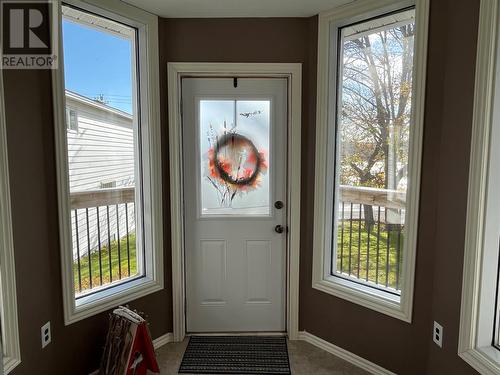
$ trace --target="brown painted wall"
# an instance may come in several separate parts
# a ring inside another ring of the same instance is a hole
[[[434,33],[442,34],[446,44],[443,53],[445,59],[441,61],[443,72],[441,77],[444,90],[440,108],[439,119],[442,135],[438,145],[440,155],[437,180],[436,233],[433,249],[434,255],[434,277],[432,301],[432,317],[445,327],[444,346],[442,351],[430,342],[428,365],[428,374],[441,374],[446,373],[460,375],[475,373],[457,354],[460,314],[461,292],[467,198],[467,191],[472,123],[475,59],[478,21],[479,1],[458,1],[449,0],[446,9],[444,6],[434,18]],[[445,21],[439,22],[438,17]],[[433,65],[439,64],[439,59]]]
[[[164,196],[165,290],[134,302],[132,306],[149,313],[153,337],[171,331],[170,248],[168,145],[168,123],[166,64],[170,61],[275,62],[299,62],[303,64],[302,140],[302,199],[300,329],[310,332],[400,374],[438,374],[447,371],[454,374],[472,374],[472,370],[456,355],[465,215],[465,204],[471,123],[478,0],[431,0],[431,11],[420,220],[413,324],[408,324],[311,289],[311,281],[316,85],[317,17],[298,19],[160,19],[160,76]],[[50,73],[45,71],[4,71],[6,103],[20,325],[23,362],[12,374],[85,374],[97,367],[106,324],[106,313],[66,327],[63,322],[58,234]],[[433,318],[445,326],[444,349],[439,350],[432,344],[430,333]],[[44,350],[40,348],[39,329],[48,319],[53,323],[53,343]]]

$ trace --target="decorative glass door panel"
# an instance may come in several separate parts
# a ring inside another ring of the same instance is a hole
[[[199,100],[200,176],[200,201],[201,215],[247,215],[268,216],[270,212],[270,179],[268,174],[272,172],[270,166],[270,100]]]

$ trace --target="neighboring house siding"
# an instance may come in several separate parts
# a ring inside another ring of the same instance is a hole
[[[133,126],[132,119],[115,115],[100,109],[93,108],[75,100],[67,100],[67,106],[76,112],[78,130],[67,130],[70,185],[70,192],[100,189],[103,183],[116,182],[116,186],[134,186],[134,151]]]
[[[67,127],[69,181],[71,193],[84,191],[130,187],[135,187],[134,164],[134,140],[133,121],[131,116],[75,94],[66,92],[66,103],[67,109],[72,111],[70,116],[76,117],[76,128],[74,122]],[[124,204],[99,207],[99,220],[100,234],[98,231],[97,208],[77,209],[78,229],[75,225],[75,210],[72,209],[71,217],[73,230],[73,252],[75,259],[78,253],[82,256],[99,248],[98,240],[100,236],[101,247],[106,246],[108,242],[122,238],[127,234],[127,225],[129,233],[135,231],[135,206],[132,202],[127,205],[128,211],[128,222]],[[70,117],[68,112],[67,121]]]

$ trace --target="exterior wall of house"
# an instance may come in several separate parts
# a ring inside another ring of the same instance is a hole
[[[66,98],[67,108],[76,112],[77,122],[77,130],[67,129],[70,183],[71,192],[115,187],[134,186],[134,136],[132,116],[72,93],[67,93]]]
[[[71,115],[67,117],[68,162],[70,189],[71,193],[85,191],[131,187],[135,187],[134,162],[134,138],[133,119],[131,115],[70,92],[66,92],[66,104],[67,112],[71,111]],[[135,205],[131,203],[110,206],[100,207],[98,212],[96,207],[73,209],[71,215],[74,258],[84,256],[99,249],[99,238],[101,247],[108,246],[110,242],[122,238],[128,233],[135,231]],[[71,123],[73,115],[77,123]]]

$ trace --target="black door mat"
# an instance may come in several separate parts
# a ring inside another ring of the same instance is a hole
[[[191,336],[182,360],[178,373],[189,374],[279,374],[290,375],[290,370],[286,338],[282,336]]]

